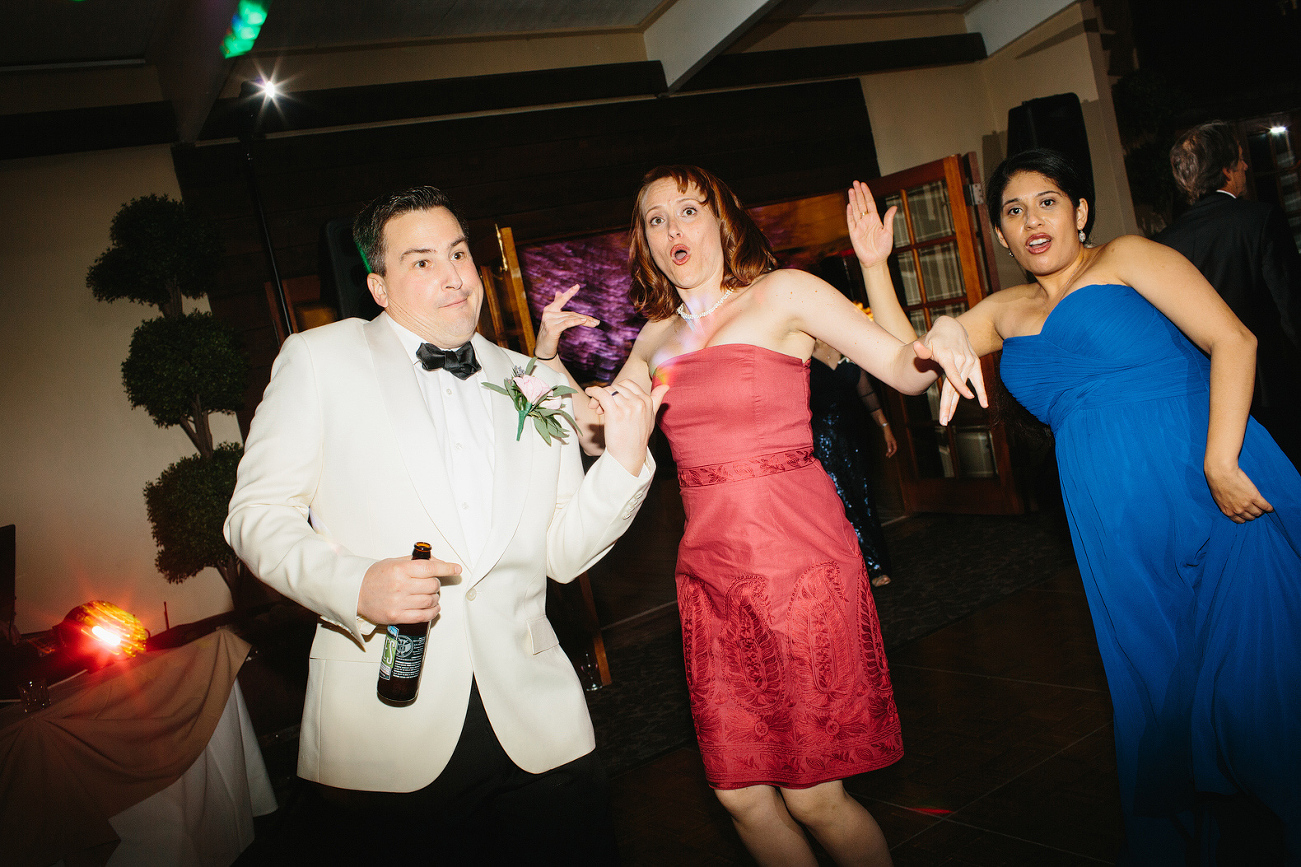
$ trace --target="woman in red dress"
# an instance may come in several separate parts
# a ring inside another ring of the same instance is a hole
[[[632,302],[649,319],[611,389],[588,389],[608,412],[623,392],[645,392],[667,382],[660,424],[674,451],[687,519],[675,571],[692,710],[707,776],[753,857],[761,864],[816,864],[803,830],[807,829],[839,864],[890,864],[889,849],[874,819],[841,785],[845,777],[883,767],[903,755],[900,730],[867,571],[835,487],[812,455],[807,364],[818,337],[899,391],[917,395],[934,382],[940,365],[969,398],[968,379],[984,397],[979,366],[956,322],[938,323],[930,345],[904,344],[874,324],[835,289],[807,272],[779,269],[767,241],[726,185],[702,168],[669,165],[649,172],[638,195],[631,233]],[[893,240],[873,207],[856,219],[873,224],[869,242],[880,258],[867,277],[890,292],[885,260]],[[552,356],[559,330],[583,318],[563,319],[563,295],[545,318],[537,354]]]

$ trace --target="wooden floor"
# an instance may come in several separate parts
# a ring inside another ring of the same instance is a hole
[[[1072,568],[892,652],[889,661],[904,733],[905,757],[892,767],[846,780],[847,789],[873,813],[886,835],[896,865],[1080,865],[1114,863],[1120,834],[1109,697],[1079,576]],[[624,862],[631,867],[752,864],[706,782],[697,750],[683,747],[612,780],[615,820]]]

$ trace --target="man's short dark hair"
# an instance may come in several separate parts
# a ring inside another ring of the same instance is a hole
[[[1183,134],[1170,151],[1170,163],[1175,180],[1189,203],[1194,203],[1204,196],[1223,187],[1226,182],[1225,170],[1233,170],[1241,157],[1241,142],[1233,126],[1223,121],[1212,121],[1192,128]]]
[[[365,206],[353,221],[353,239],[362,253],[371,272],[384,275],[386,270],[383,228],[390,219],[409,212],[430,210],[441,207],[447,209],[457,220],[467,240],[469,236],[467,222],[444,192],[432,186],[418,186],[409,189],[380,196]]]

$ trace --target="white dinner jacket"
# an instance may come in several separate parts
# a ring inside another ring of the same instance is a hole
[[[435,431],[410,359],[384,315],[371,322],[349,319],[291,336],[282,347],[250,430],[225,528],[229,543],[259,579],[321,616],[312,649],[300,740],[298,775],[332,786],[362,790],[413,791],[433,781],[444,768],[460,735],[473,676],[496,735],[516,765],[535,774],[578,758],[595,746],[582,688],[545,614],[546,576],[567,583],[606,553],[631,522],[649,486],[654,467],[651,456],[636,479],[607,454],[584,475],[576,435],[547,446],[529,422],[517,442],[518,413],[506,397],[494,394],[491,406],[495,445],[491,527],[483,551],[469,557]],[[462,565],[462,575],[443,583],[440,615],[430,629],[418,699],[409,707],[393,708],[378,701],[375,689],[384,631],[356,616],[358,596],[364,571],[378,559],[407,555],[416,541],[428,541],[434,557]],[[528,360],[475,335],[472,341],[488,382],[501,383]],[[562,378],[540,364],[534,374],[558,385]]]

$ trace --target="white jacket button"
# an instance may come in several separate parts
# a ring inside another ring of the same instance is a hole
[[[466,594],[467,601],[473,601],[477,596],[477,590],[474,588],[470,588]]]

